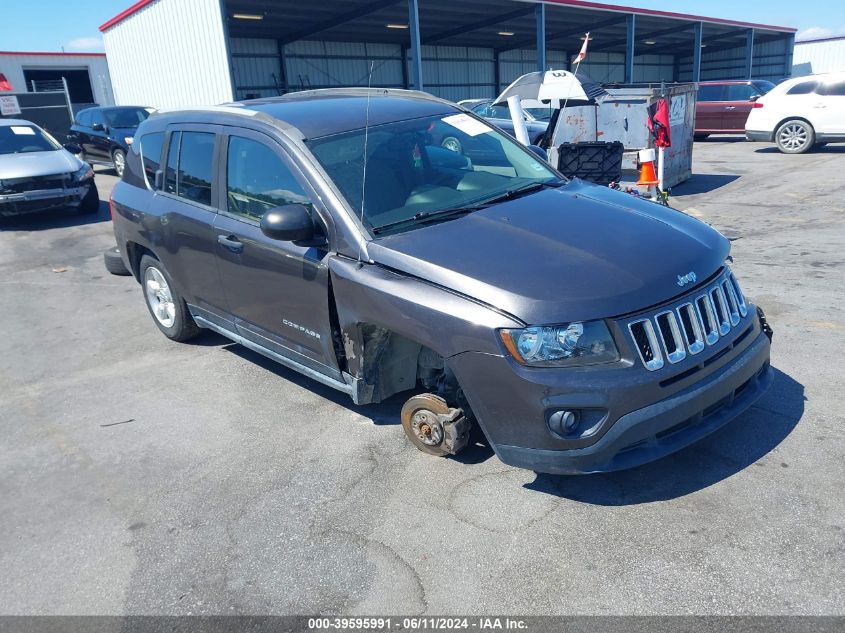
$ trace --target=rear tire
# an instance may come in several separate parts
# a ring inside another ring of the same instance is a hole
[[[113,159],[113,167],[118,177],[121,179],[125,169],[125,163],[126,155],[124,151],[120,149],[116,149],[113,153],[112,157]]]
[[[143,255],[140,264],[139,275],[146,304],[155,324],[166,337],[175,341],[186,341],[198,335],[200,331],[189,312],[185,300],[176,289],[169,274],[161,263],[156,259],[148,255]]]
[[[130,276],[131,272],[126,267],[124,263],[119,250],[116,246],[103,253],[105,267],[108,272],[114,275],[123,276]]]
[[[779,150],[783,153],[788,154],[800,154],[809,151],[813,146],[815,142],[815,134],[813,128],[808,122],[798,119],[793,119],[785,122],[778,128],[775,134],[775,141]]]
[[[81,214],[95,214],[99,212],[99,202],[100,202],[96,184],[92,181],[86,194],[81,201],[78,209]]]

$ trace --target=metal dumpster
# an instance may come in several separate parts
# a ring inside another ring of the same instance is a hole
[[[598,107],[590,106],[567,107],[561,115],[553,133],[549,156],[551,164],[557,165],[558,157],[557,149],[561,144],[602,141],[608,142],[621,141],[625,151],[624,168],[631,169],[635,167],[636,153],[642,149],[653,147],[652,139],[647,127],[648,107],[661,96],[661,84],[614,84],[604,86],[611,96],[604,98]],[[695,117],[696,85],[692,83],[676,83],[663,86],[670,107],[670,127],[672,146],[665,149],[664,187],[672,187],[691,177],[693,140]]]

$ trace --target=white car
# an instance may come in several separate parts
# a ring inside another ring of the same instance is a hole
[[[795,154],[804,153],[813,147],[832,142],[845,142],[845,71],[794,78],[783,82],[755,102],[746,123],[746,138],[751,141],[775,142],[782,153]]]

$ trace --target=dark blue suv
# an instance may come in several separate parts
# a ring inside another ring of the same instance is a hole
[[[67,136],[68,142],[78,145],[82,150],[81,158],[87,162],[112,166],[119,177],[123,175],[126,155],[138,126],[149,117],[152,108],[133,106],[117,106],[115,107],[97,107],[80,110]]]

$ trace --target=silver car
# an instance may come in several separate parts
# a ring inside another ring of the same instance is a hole
[[[79,159],[73,146],[63,147],[45,131],[29,121],[17,119],[0,119],[0,216],[5,217],[60,208],[73,208],[83,213],[96,213],[99,208],[99,199],[91,166]]]

